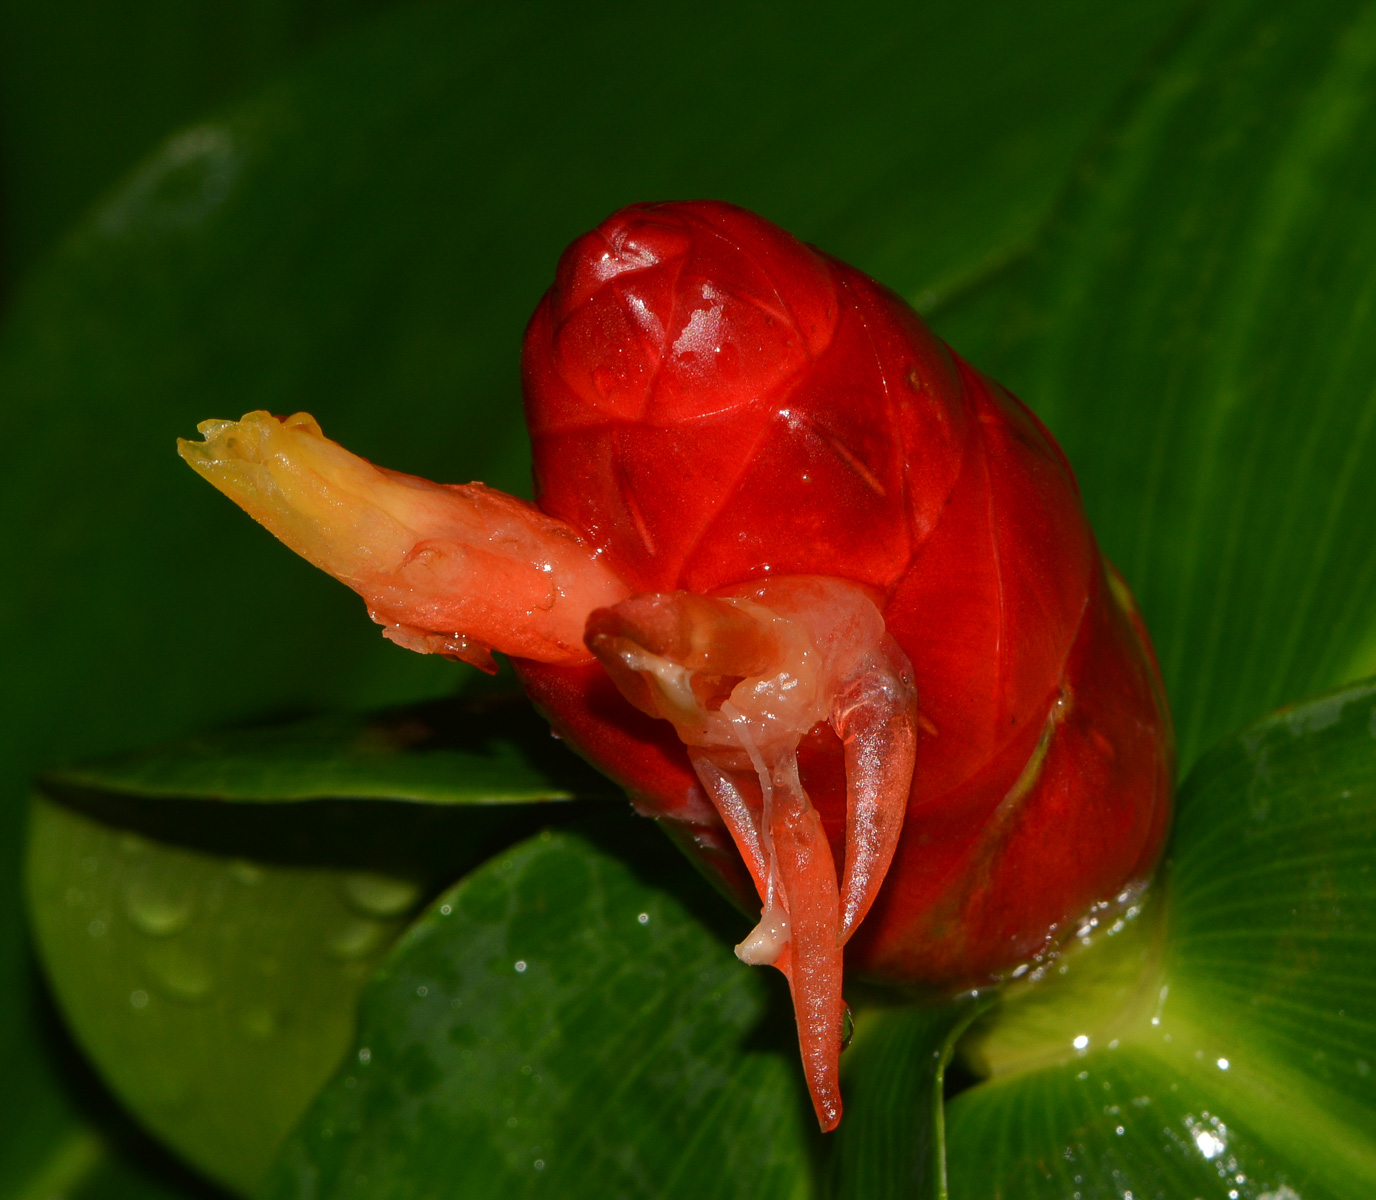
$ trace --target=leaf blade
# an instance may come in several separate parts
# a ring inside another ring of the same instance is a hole
[[[957,1096],[948,1113],[953,1197],[1001,1186],[1007,1195],[1052,1196],[1076,1186],[1085,1194],[1202,1194],[1245,1184],[1259,1194],[1335,1197],[1364,1194],[1376,1183],[1376,1157],[1369,1132],[1376,1126],[1376,1090],[1369,1047],[1376,1020],[1376,980],[1369,969],[1376,943],[1376,683],[1341,689],[1265,719],[1203,756],[1184,786],[1158,917],[1146,924],[1145,953],[1128,944],[1124,971],[1094,978],[1077,995],[1074,974],[1103,960],[1105,949],[1071,955],[1061,1000],[1033,990],[993,1020],[981,1049],[996,1067],[992,1079]]]
[[[1133,585],[1160,655],[1186,770],[1204,748],[1280,703],[1369,674],[1375,664],[1376,561],[1366,550],[1376,499],[1363,483],[1376,469],[1376,359],[1367,330],[1376,299],[1370,266],[1376,259],[1371,82],[1376,76],[1376,16],[1368,3],[1335,1],[1302,14],[1276,2],[1211,6],[1141,94],[1113,138],[1087,167],[1033,263],[944,317],[948,336],[969,330],[979,361],[1036,407],[1070,455],[1102,546]]]
[[[786,996],[734,959],[717,927],[728,914],[701,903],[696,876],[645,826],[604,821],[532,839],[483,867],[443,896],[391,956],[364,999],[357,1053],[307,1117],[285,1152],[264,1196],[345,1195],[362,1175],[384,1196],[400,1197],[439,1188],[474,1194],[528,1195],[549,1187],[574,1196],[787,1196],[812,1194],[807,1171],[815,1128],[806,1100]]]
[[[520,696],[439,701],[360,716],[332,715],[300,722],[196,737],[165,747],[48,772],[43,779],[49,792],[116,795],[150,799],[201,799],[242,803],[297,803],[320,799],[393,800],[411,803],[495,805],[596,798],[622,798],[615,786],[556,744],[546,724]]]

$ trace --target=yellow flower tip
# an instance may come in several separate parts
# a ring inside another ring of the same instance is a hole
[[[359,591],[368,581],[395,568],[418,539],[406,516],[408,486],[325,437],[318,422],[307,412],[282,419],[260,409],[236,421],[212,420],[199,424],[203,442],[178,439],[179,453],[199,474],[300,555]],[[394,503],[399,491],[403,504]]]
[[[478,484],[443,485],[376,467],[324,436],[318,423],[306,412],[281,419],[259,410],[236,421],[213,420],[200,423],[201,442],[179,439],[178,450],[190,466],[296,552],[358,592],[390,639],[417,651],[460,658],[491,670],[490,649],[547,662],[588,661],[582,630],[590,610],[623,600],[629,591],[571,527],[544,514],[530,504]]]
[[[198,471],[202,464],[240,462],[264,464],[275,448],[274,436],[287,431],[297,432],[326,441],[319,423],[308,413],[297,413],[285,419],[278,419],[265,410],[257,410],[244,415],[239,421],[212,419],[200,422],[196,428],[204,441],[198,442],[182,438],[177,439],[179,454]]]

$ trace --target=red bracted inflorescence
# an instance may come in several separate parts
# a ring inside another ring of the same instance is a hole
[[[746,905],[759,898],[762,919],[737,953],[784,970],[792,987],[806,1072],[822,1127],[838,1122],[843,969],[877,979],[942,988],[985,984],[1054,945],[1070,921],[1149,874],[1165,839],[1173,765],[1169,718],[1149,643],[1126,586],[1099,556],[1068,465],[1046,430],[1016,399],[961,361],[891,292],[754,215],[724,203],[698,202],[628,207],[568,248],[527,332],[522,366],[539,509],[476,485],[440,486],[374,468],[323,438],[308,417],[206,423],[206,443],[182,445],[193,465],[299,551],[359,591],[394,641],[488,665],[492,648],[512,655],[524,686],[558,731],[622,785]]]

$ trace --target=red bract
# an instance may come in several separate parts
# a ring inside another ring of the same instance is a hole
[[[629,207],[569,247],[526,335],[523,372],[540,512],[475,486],[447,489],[375,469],[320,438],[316,427],[266,417],[205,427],[208,443],[183,452],[279,536],[360,591],[396,641],[483,662],[490,647],[512,653],[524,685],[560,732],[658,818],[744,902],[765,901],[762,922],[737,952],[784,969],[792,985],[806,1070],[823,1127],[838,1121],[842,945],[846,970],[893,982],[944,988],[984,984],[1057,943],[1058,929],[1151,871],[1167,830],[1172,762],[1170,724],[1150,648],[1126,587],[1099,556],[1066,460],[1034,415],[947,350],[896,295],[754,215],[721,203]]]
[[[1165,833],[1171,768],[1169,725],[1150,650],[1123,583],[1105,574],[1068,465],[1046,430],[1017,400],[948,351],[901,300],[857,271],[817,253],[756,216],[720,203],[630,207],[570,247],[528,330],[523,365],[539,507],[579,528],[635,589],[708,592],[771,575],[830,574],[874,588],[887,626],[913,663],[922,730],[905,832],[889,882],[851,948],[850,966],[895,980],[937,984],[980,981],[1042,949],[1049,931],[1150,869]],[[598,666],[562,668],[519,664],[529,690],[577,744],[635,793],[646,812],[694,821],[702,811],[694,778],[670,728],[633,719]],[[819,727],[804,746],[804,783],[839,851],[844,792],[835,738]]]

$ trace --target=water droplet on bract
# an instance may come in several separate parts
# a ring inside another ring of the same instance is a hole
[[[414,908],[420,899],[421,889],[416,882],[391,876],[360,872],[344,877],[342,887],[346,901],[357,910],[369,916],[384,917],[399,916]]]
[[[847,1049],[853,1039],[854,1029],[854,1019],[852,1011],[848,1004],[843,1004],[841,1039],[841,1051]]]
[[[254,1040],[266,1040],[276,1033],[278,1026],[276,1013],[265,1005],[248,1009],[240,1017],[239,1024],[245,1035]]]
[[[608,397],[615,391],[618,381],[617,375],[611,370],[605,366],[599,364],[592,372],[592,382],[599,395],[604,398]]]
[[[153,937],[168,937],[184,930],[191,923],[192,907],[191,897],[146,879],[138,879],[131,883],[125,893],[125,912],[132,924],[142,932]]]
[[[160,943],[149,947],[144,957],[157,991],[169,999],[186,1003],[198,1003],[204,1001],[212,991],[214,982],[207,964],[175,943]]]
[[[382,944],[388,927],[377,921],[365,918],[359,918],[351,921],[333,935],[327,944],[327,951],[333,957],[345,960],[359,959],[372,953]]]

